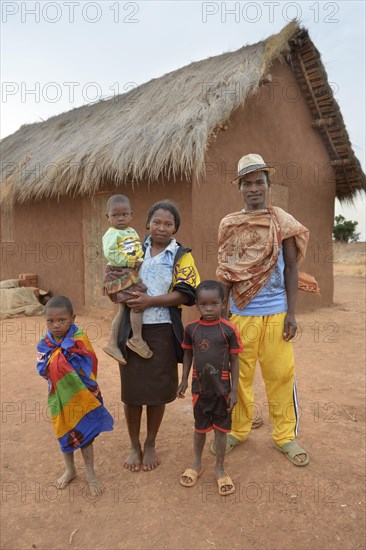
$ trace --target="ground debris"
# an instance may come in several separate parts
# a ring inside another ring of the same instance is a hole
[[[69,540],[69,545],[73,544],[72,543],[73,538],[76,533],[78,530],[77,528],[73,530],[70,535]]]

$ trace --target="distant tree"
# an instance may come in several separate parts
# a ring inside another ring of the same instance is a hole
[[[345,243],[352,242],[357,242],[359,239],[360,233],[356,233],[355,230],[358,224],[358,221],[348,221],[341,215],[335,216],[335,224],[333,230],[333,236],[336,241]]]

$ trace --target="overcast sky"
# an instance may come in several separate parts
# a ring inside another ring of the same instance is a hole
[[[36,122],[87,103],[128,91],[135,86],[192,62],[254,43],[279,31],[296,16],[309,31],[312,39],[320,53],[345,121],[355,153],[365,170],[365,1],[265,1],[227,2],[173,1],[145,1],[127,2],[115,0],[91,1],[2,1],[1,3],[1,64],[2,68],[1,111],[1,136],[4,137],[16,131],[22,124]],[[365,200],[364,195],[351,207],[336,206],[336,212],[358,221],[362,240],[365,240]]]

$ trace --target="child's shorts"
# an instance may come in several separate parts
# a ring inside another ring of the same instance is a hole
[[[195,423],[195,431],[199,433],[205,433],[211,431],[213,428],[223,432],[230,432],[231,428],[231,414],[227,409],[227,401],[225,396],[204,397],[198,394],[192,394],[193,404],[193,408]]]
[[[142,282],[137,270],[131,268],[127,268],[107,265],[103,283],[102,291],[103,295],[108,295],[111,300],[115,303],[122,303],[134,297],[133,293],[137,291],[146,293],[147,287]]]

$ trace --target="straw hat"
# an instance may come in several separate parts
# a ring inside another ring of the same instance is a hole
[[[238,176],[230,183],[236,184],[245,175],[252,172],[260,171],[264,171],[268,172],[270,178],[272,177],[275,171],[274,167],[267,166],[261,156],[257,154],[250,153],[250,154],[244,156],[239,160],[238,165]]]

